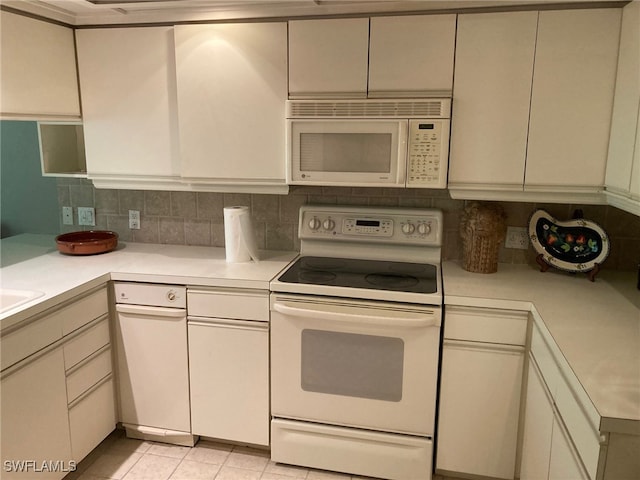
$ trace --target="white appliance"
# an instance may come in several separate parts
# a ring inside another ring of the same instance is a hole
[[[390,100],[378,99],[360,100],[287,100],[287,184],[432,188],[446,188],[448,163],[451,99]]]
[[[121,421],[129,437],[153,440],[183,445],[193,446],[198,438],[191,435],[187,333],[186,288],[182,286],[119,282],[114,283],[116,302],[116,340]]]
[[[442,295],[440,267],[442,228],[442,212],[433,210],[349,207],[303,206],[300,211],[301,256],[271,284],[271,450],[272,461],[388,479],[415,480],[431,478],[440,337]]]

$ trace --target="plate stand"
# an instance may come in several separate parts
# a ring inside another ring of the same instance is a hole
[[[594,283],[596,275],[600,272],[600,264],[594,262],[594,268],[589,271],[585,273],[590,281]],[[551,265],[544,261],[543,254],[538,254],[536,257],[536,261],[540,267],[540,272],[546,272]]]

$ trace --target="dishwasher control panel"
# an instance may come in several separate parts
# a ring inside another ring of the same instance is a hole
[[[176,308],[186,308],[186,287],[173,285],[161,284],[155,284],[128,282],[114,282],[115,303],[126,304]]]

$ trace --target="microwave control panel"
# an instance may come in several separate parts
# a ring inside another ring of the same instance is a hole
[[[417,188],[446,188],[446,181],[448,161],[449,137],[450,120],[438,119],[413,119],[409,121],[408,146],[407,186]]]

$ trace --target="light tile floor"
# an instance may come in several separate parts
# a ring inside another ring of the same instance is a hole
[[[319,470],[279,464],[271,461],[269,451],[246,447],[200,440],[194,448],[126,438],[123,430],[116,430],[79,464],[77,470],[67,475],[64,480],[100,480],[107,479],[130,480],[299,480],[365,480],[369,477],[354,476]],[[434,476],[434,480],[446,480],[441,477]]]
[[[214,480],[349,480],[353,478],[365,478],[317,470],[272,463],[268,450],[204,441],[200,441],[192,448],[126,438],[122,430],[116,430],[79,464],[77,470],[66,476],[64,480],[100,480],[107,479],[130,480]]]

